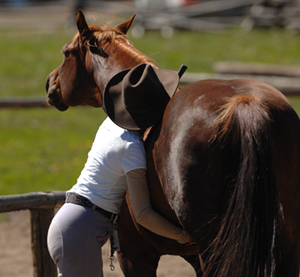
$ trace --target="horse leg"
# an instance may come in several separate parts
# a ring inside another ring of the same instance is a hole
[[[131,217],[126,201],[124,201],[121,210],[120,217],[121,219],[118,225],[118,229],[120,245],[121,250],[118,254],[118,258],[120,266],[123,272],[124,276],[129,277],[155,277],[158,264],[161,254],[139,233],[134,224]]]
[[[275,259],[276,257],[276,261],[275,276],[278,277],[282,276],[291,277],[299,277],[300,257],[300,241],[299,232],[300,228],[299,217],[300,211],[298,206],[299,200],[293,199],[294,197],[288,193],[297,191],[295,188],[293,189],[286,189],[286,194],[282,193],[281,195],[281,199],[283,215],[283,220],[281,220],[278,229],[278,235],[276,239],[275,249],[277,249]],[[295,204],[297,206],[289,205],[288,201]],[[287,194],[290,196],[286,199]],[[282,187],[280,191],[284,191]],[[288,185],[288,182],[284,183]],[[298,193],[293,193],[296,195]]]
[[[279,223],[278,230],[278,234],[275,245],[276,253],[275,257],[276,261],[275,276],[278,277],[284,276],[287,277],[299,277],[300,257],[300,244],[299,229],[300,231],[299,216],[300,212],[298,206],[299,200],[292,199],[294,197],[288,194],[293,193],[298,190],[294,189],[286,189],[285,195],[281,194],[281,199],[283,215],[283,219]],[[288,201],[295,204],[297,206],[289,205]],[[284,191],[282,187],[280,191]],[[286,199],[286,195],[290,196]],[[288,185],[288,182],[284,183]]]
[[[283,276],[290,277],[299,277],[299,264],[300,258],[295,245],[288,245],[288,243],[285,247],[285,253],[279,253],[280,257],[278,257],[278,261],[279,260],[276,264],[276,272],[275,277],[279,277]]]
[[[118,257],[120,266],[124,274],[124,276],[129,277],[138,277],[142,276],[149,277],[156,277],[156,271],[158,266],[159,258],[159,257],[155,255],[153,256],[149,256],[148,253],[137,251],[133,248],[129,251],[122,251],[118,253]]]

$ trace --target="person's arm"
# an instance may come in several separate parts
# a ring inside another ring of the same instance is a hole
[[[188,233],[181,228],[176,226],[165,218],[153,210],[151,205],[146,175],[146,169],[141,168],[139,169],[132,170],[126,174],[126,178],[129,192],[129,195],[134,215],[138,223],[144,227],[157,234],[168,238],[176,240],[180,243],[184,244],[192,241],[192,239]]]

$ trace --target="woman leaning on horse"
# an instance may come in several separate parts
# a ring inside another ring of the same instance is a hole
[[[61,276],[67,277],[102,276],[102,265],[101,248],[106,243],[114,228],[114,224],[128,189],[134,215],[139,224],[159,235],[176,240],[181,243],[191,243],[192,239],[186,231],[170,222],[152,209],[147,185],[145,149],[141,137],[144,130],[153,125],[160,119],[167,104],[177,88],[179,78],[177,73],[172,71],[157,69],[148,64],[141,64],[133,68],[123,71],[115,75],[106,86],[104,97],[104,106],[108,117],[100,127],[98,131],[84,168],[76,183],[66,194],[66,202],[55,216],[50,226],[48,236],[48,248]]]

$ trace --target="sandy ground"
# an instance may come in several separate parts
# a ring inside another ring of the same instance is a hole
[[[29,211],[21,211],[17,212],[13,212],[2,214],[0,214],[0,276],[7,277],[5,276],[14,277],[32,277],[33,273],[31,249],[30,236],[30,216]],[[161,259],[157,273],[157,276],[162,277],[190,277],[195,276],[194,269],[180,257],[167,255]],[[112,272],[109,267],[110,260],[109,257],[109,247],[108,244],[104,246],[104,253],[103,257],[104,261],[104,277],[116,277],[123,276],[122,272],[118,265],[117,258],[115,261],[116,270]]]

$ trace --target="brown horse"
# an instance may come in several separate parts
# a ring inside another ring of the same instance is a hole
[[[119,229],[121,250],[118,254],[121,268],[126,276],[156,276],[157,265],[162,254],[180,255],[193,266],[198,276],[299,276],[300,244],[300,121],[286,97],[273,87],[257,81],[244,80],[206,80],[193,83],[178,91],[169,103],[161,121],[145,133],[145,145],[147,153],[149,188],[154,209],[176,224],[183,226],[193,237],[197,246],[180,245],[175,241],[158,236],[138,225],[131,213],[129,198],[122,207]],[[142,63],[148,63],[157,68],[155,62],[135,49],[126,36],[135,16],[114,28],[108,26],[102,27],[87,24],[83,14],[79,11],[77,22],[78,33],[71,42],[63,47],[64,59],[61,65],[48,76],[46,87],[50,104],[62,111],[70,106],[85,105],[101,107],[105,86],[114,74]]]

